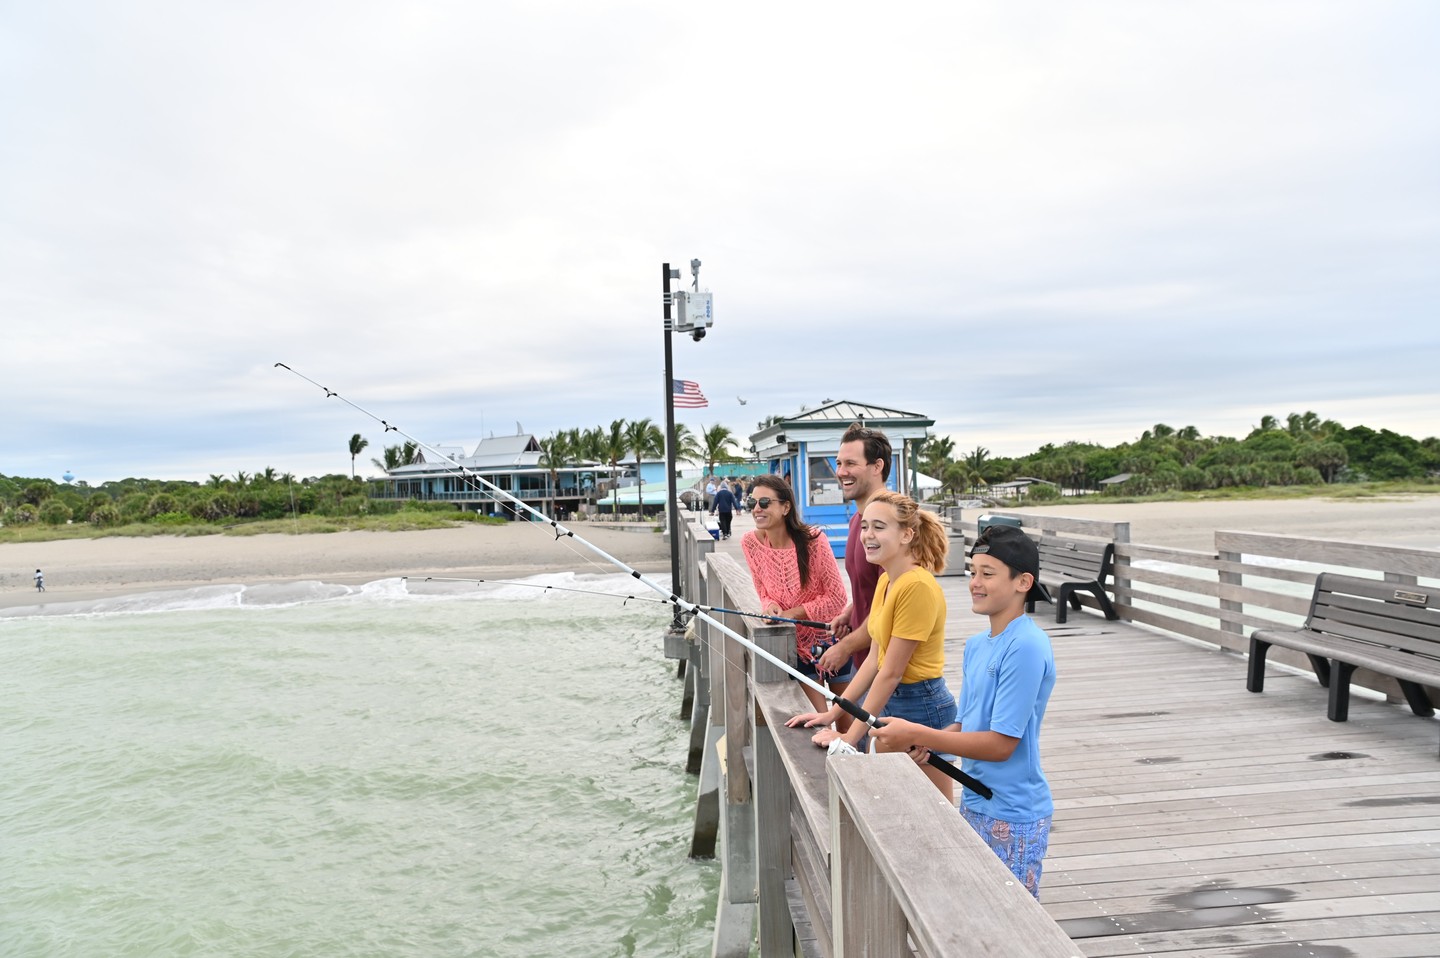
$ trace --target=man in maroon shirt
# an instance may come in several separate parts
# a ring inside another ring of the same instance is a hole
[[[847,657],[852,657],[857,669],[868,653],[871,641],[866,627],[876,585],[881,571],[879,566],[869,562],[860,543],[860,519],[867,504],[874,495],[885,489],[891,467],[892,447],[884,432],[855,423],[844,434],[838,451],[835,473],[840,483],[843,500],[856,502],[856,510],[850,520],[844,564],[851,586],[851,602],[830,624],[837,641],[817,662],[818,671],[838,672]]]

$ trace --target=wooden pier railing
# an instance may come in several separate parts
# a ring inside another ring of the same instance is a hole
[[[1419,579],[1440,580],[1440,554],[1430,550],[1370,545],[1302,537],[1217,530],[1212,553],[1131,543],[1128,523],[1089,520],[1028,514],[992,512],[987,514],[1019,519],[1026,530],[1047,534],[1076,535],[1115,543],[1116,574],[1110,590],[1121,619],[1244,654],[1248,651],[1248,635],[1256,628],[1294,628],[1304,622],[1316,577],[1320,571],[1335,571],[1402,584],[1416,584]],[[1358,669],[1352,684],[1385,694],[1390,701],[1405,701],[1394,678]],[[952,534],[972,543],[978,531],[979,512],[973,519],[951,512]],[[1275,650],[1269,661],[1310,671],[1305,655],[1291,650]],[[1096,609],[1094,599],[1081,593],[1081,602]],[[1432,699],[1440,705],[1440,695],[1431,692]]]
[[[1021,958],[1080,956],[1077,948],[905,756],[830,760],[810,743],[811,732],[784,728],[785,718],[811,708],[798,687],[779,669],[707,623],[699,623],[686,669],[692,727],[692,759],[698,751],[700,780],[692,855],[722,855],[722,873],[712,955],[748,956],[757,938],[761,956],[796,955],[975,955]],[[706,549],[707,532],[696,522],[684,531],[690,556],[705,556],[703,575],[689,575],[687,598],[702,604],[739,609],[758,608],[748,571],[732,558]],[[721,615],[719,620],[777,658],[794,663],[794,626],[768,625],[748,617]]]

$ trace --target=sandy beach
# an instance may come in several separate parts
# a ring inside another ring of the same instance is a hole
[[[580,544],[555,538],[545,525],[516,523],[505,526],[468,525],[450,529],[412,532],[345,532],[329,534],[84,539],[31,544],[0,544],[0,607],[88,601],[118,595],[225,583],[252,584],[310,580],[354,584],[395,577],[433,575],[508,578],[551,572],[612,573],[617,569]],[[1054,505],[1019,511],[1131,522],[1131,541],[1209,551],[1215,530],[1252,531],[1440,550],[1440,495],[1388,499],[1240,501]],[[605,551],[645,573],[669,573],[668,539],[642,526],[633,531],[594,523],[577,525],[575,531]],[[32,582],[35,568],[45,569],[47,593],[37,595]],[[752,526],[747,515],[736,515],[736,538]]]
[[[513,522],[507,526],[465,525],[450,529],[401,532],[347,532],[301,535],[213,536],[80,539],[29,544],[0,544],[0,608],[47,603],[88,601],[118,595],[224,583],[251,584],[313,580],[354,585],[385,578],[431,575],[507,578],[557,571],[612,574],[617,569],[580,544],[556,537],[547,525]],[[642,526],[634,530],[579,523],[575,533],[642,572],[669,573],[668,539]],[[34,569],[44,569],[47,591],[39,595],[33,586]]]

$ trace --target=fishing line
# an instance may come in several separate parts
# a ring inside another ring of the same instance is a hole
[[[537,509],[404,430],[282,362],[276,362],[274,366],[285,370],[323,391],[327,399],[335,397],[361,414],[380,424],[386,432],[394,432],[450,465],[462,477],[502,497],[553,528],[556,542],[568,538],[587,548],[655,592],[666,597],[665,602],[708,623],[752,652],[816,691],[827,701],[873,729],[883,727],[884,722],[861,707],[820,684],[702,610],[699,606],[685,599],[672,589],[667,589]],[[928,759],[929,764],[988,800],[994,795],[988,786],[932,753]]]
[[[511,585],[545,590],[585,594],[634,601],[671,605],[668,600],[645,596],[583,589],[505,579],[495,579],[425,576],[420,581],[480,583],[484,584]],[[745,616],[766,621],[799,625],[829,631],[829,624],[812,620],[790,618],[700,604],[696,604],[692,607],[700,611]],[[412,577],[406,576],[401,579],[407,581]]]

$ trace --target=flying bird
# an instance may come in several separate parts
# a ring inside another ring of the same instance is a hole
[[[744,406],[748,402],[743,398],[737,396],[737,399],[740,405]]]

